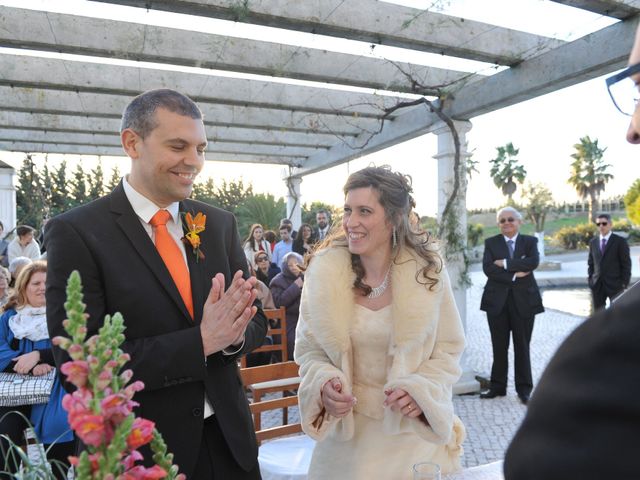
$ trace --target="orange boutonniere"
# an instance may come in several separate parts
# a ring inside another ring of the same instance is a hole
[[[183,220],[184,222],[185,235],[182,240],[188,245],[192,247],[194,255],[196,256],[196,262],[205,258],[204,255],[200,249],[201,240],[199,234],[205,230],[206,216],[199,211],[194,217],[189,213],[184,214]]]

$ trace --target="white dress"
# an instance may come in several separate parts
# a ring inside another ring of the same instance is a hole
[[[354,357],[353,368],[353,393],[358,399],[358,393],[368,390],[368,396],[374,391],[378,399],[365,405],[359,403],[354,408],[355,433],[349,441],[338,441],[329,437],[317,443],[312,457],[308,480],[392,480],[413,479],[412,466],[422,461],[432,461],[443,447],[427,442],[414,433],[404,433],[390,435],[381,431],[385,397],[383,389],[392,360],[388,353],[392,329],[391,304],[375,312],[357,304],[351,339]]]

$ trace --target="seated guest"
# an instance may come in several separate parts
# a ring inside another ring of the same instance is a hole
[[[46,321],[45,288],[47,265],[42,260],[26,265],[18,277],[15,290],[4,308],[4,312],[0,318],[0,370],[38,376],[48,374],[54,367],[54,363]],[[61,404],[64,392],[60,382],[60,376],[56,376],[49,402],[44,404],[26,405],[15,407],[0,407],[0,432],[8,437],[17,445],[23,445],[23,431],[28,426],[23,417],[16,414],[5,415],[11,411],[17,411],[26,417],[34,428],[38,439],[48,448],[48,459],[67,463],[67,456],[74,452],[73,436],[67,421],[67,415]],[[3,466],[14,471],[18,466],[12,464],[11,455],[6,455],[7,449],[6,440],[2,438]]]
[[[308,224],[305,223],[300,226],[299,234],[296,237],[293,243],[292,247],[292,251],[297,253],[303,256],[310,253],[312,249],[314,244],[313,233],[312,227]]]
[[[287,336],[288,360],[293,360],[293,355],[297,322],[298,318],[300,301],[303,283],[303,276],[300,267],[303,262],[302,256],[294,252],[287,253],[282,262],[282,272],[277,275],[270,283],[270,287],[276,307],[286,307]]]
[[[7,302],[9,298],[10,290],[9,284],[11,279],[11,276],[7,268],[0,267],[0,307],[3,307]]]
[[[256,253],[263,252],[268,256],[269,262],[271,259],[271,249],[269,244],[263,237],[263,229],[261,224],[253,224],[250,229],[250,233],[245,242],[243,247],[247,260],[251,262],[253,267],[256,268],[255,257]]]
[[[34,261],[40,259],[41,254],[39,245],[37,243],[34,238],[35,230],[34,228],[26,225],[21,225],[16,228],[16,232],[17,236],[9,243],[7,250],[9,264],[14,259],[21,256],[26,257]]]
[[[256,266],[255,271],[257,279],[268,285],[275,276],[281,272],[280,268],[276,264],[272,263],[268,257],[265,252],[257,252],[254,257],[254,262]]]
[[[15,284],[17,278],[24,267],[32,263],[31,259],[27,257],[17,257],[11,261],[8,268],[10,275],[10,284],[9,286],[13,288]]]
[[[255,285],[255,289],[257,292],[256,299],[260,301],[263,309],[275,309],[273,298],[269,287],[264,283],[258,279]],[[246,366],[249,367],[271,364],[274,352],[258,352],[256,353],[249,353],[246,357]],[[266,335],[261,346],[273,344],[273,338]],[[248,261],[247,261],[250,274],[255,277],[256,276],[256,272]]]

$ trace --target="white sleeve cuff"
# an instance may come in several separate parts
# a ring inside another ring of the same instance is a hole
[[[222,350],[223,355],[232,355],[236,354],[241,351],[244,346],[245,342],[245,338],[243,336],[242,342],[239,347],[235,350],[234,351],[230,351],[229,348],[226,348]]]

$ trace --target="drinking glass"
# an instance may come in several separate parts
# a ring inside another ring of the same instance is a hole
[[[421,462],[413,465],[413,476],[414,480],[441,480],[441,470],[439,465],[435,463],[431,462]]]

